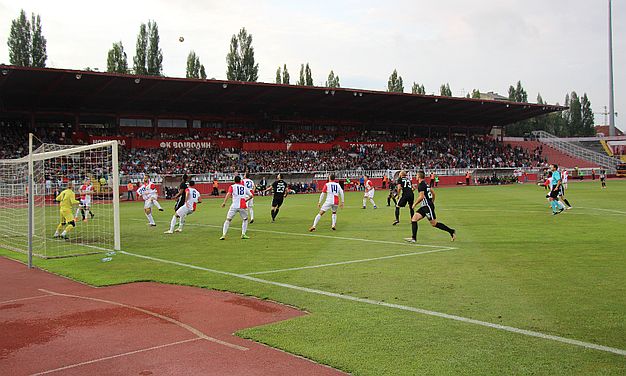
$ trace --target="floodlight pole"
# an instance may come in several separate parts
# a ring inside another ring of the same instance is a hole
[[[612,0],[608,0],[608,13],[609,21],[608,19],[609,31],[608,39],[609,43],[609,111],[609,136],[615,136],[615,120],[614,97],[614,91],[613,68],[613,58],[612,25]]]
[[[34,185],[33,181],[34,177],[33,154],[33,134],[29,132],[29,143],[28,166],[28,193],[27,195],[28,205],[28,267],[29,269],[33,267],[32,261],[33,249],[34,221]]]

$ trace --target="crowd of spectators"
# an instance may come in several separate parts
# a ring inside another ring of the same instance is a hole
[[[392,149],[386,149],[377,145],[356,145],[347,149],[336,148],[326,151],[245,151],[213,148],[203,149],[154,149],[120,148],[121,172],[125,174],[155,173],[160,174],[169,174],[248,171],[255,172],[275,172],[280,171],[303,172],[330,170],[370,170],[406,168],[442,169],[455,168],[540,167],[546,163],[541,146],[533,150],[527,150],[483,137],[427,138],[421,144]],[[237,138],[252,142],[303,142],[326,143],[340,136],[323,133],[318,134],[294,132],[281,139],[270,131],[258,133],[224,129],[216,129],[214,133],[206,135],[188,135],[190,140],[202,138]],[[0,150],[0,158],[15,158],[27,155],[27,131],[20,126],[5,126],[0,134],[0,140],[3,146]],[[39,141],[53,143],[72,143],[67,130],[40,128],[35,132]],[[352,134],[345,140],[354,142],[395,141],[403,137],[377,132],[365,132],[359,135]],[[162,133],[157,135],[143,134],[134,135],[141,137],[172,138],[183,139],[185,136]]]

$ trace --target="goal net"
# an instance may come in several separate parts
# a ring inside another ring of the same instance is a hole
[[[92,145],[78,146],[44,144],[25,157],[11,160],[0,160],[0,247],[26,253],[32,250],[32,255],[44,258],[67,257],[116,250],[120,250],[119,212],[118,146],[116,140]],[[70,192],[74,193],[75,201],[71,200]]]

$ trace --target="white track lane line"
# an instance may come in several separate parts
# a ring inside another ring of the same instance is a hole
[[[171,323],[190,332],[200,338],[235,349],[243,351],[249,350],[248,348],[227,342],[208,336],[199,330],[191,326],[169,317],[147,310],[137,307],[113,301],[85,296],[66,294],[55,292],[44,289],[40,289],[38,290],[55,296],[65,297],[88,300],[113,305],[135,310]]]
[[[47,297],[53,296],[49,294],[44,294],[46,295],[40,295],[22,298],[19,298],[11,300],[4,301],[0,302],[0,305],[12,303],[22,301]]]
[[[384,256],[372,258],[345,261],[341,262],[322,264],[299,267],[272,270],[256,272],[242,274],[245,275],[255,275],[276,273],[280,272],[289,271],[293,271],[326,267],[351,264],[355,263],[359,263],[404,257],[419,255],[453,250],[454,249],[449,249],[440,249],[418,252],[407,253]]]
[[[427,310],[418,308],[351,296],[283,283],[267,280],[245,275],[211,269],[193,265],[122,251],[121,253],[131,256],[153,261],[170,264],[192,269],[200,270],[247,280],[259,283],[272,285],[299,291],[356,302],[407,311],[467,323],[528,336],[564,343],[584,348],[607,352],[623,356],[626,356],[626,350],[582,341],[538,332],[524,329],[477,320],[454,315]]]
[[[413,247],[422,247],[442,249],[452,250],[458,248],[438,245],[430,245],[415,243],[399,242],[380,240],[345,237],[333,236],[316,234],[284,232],[280,231],[256,229],[248,227],[248,231],[268,233],[274,234],[295,236],[310,237],[355,241],[384,244],[399,245]],[[219,225],[186,223],[185,226],[206,227],[223,229],[223,225]],[[132,218],[135,221],[142,221],[144,220]]]
[[[82,362],[69,365],[54,369],[44,371],[38,373],[32,374],[32,376],[43,375],[66,370],[73,368],[108,360],[140,353],[159,349],[177,345],[190,342],[195,341],[201,340],[202,338],[197,337],[189,339],[151,347],[132,351],[123,353]]]

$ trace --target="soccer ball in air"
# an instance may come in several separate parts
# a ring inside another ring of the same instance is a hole
[[[182,42],[180,43],[184,42],[184,37],[180,36],[179,38],[179,42]]]

